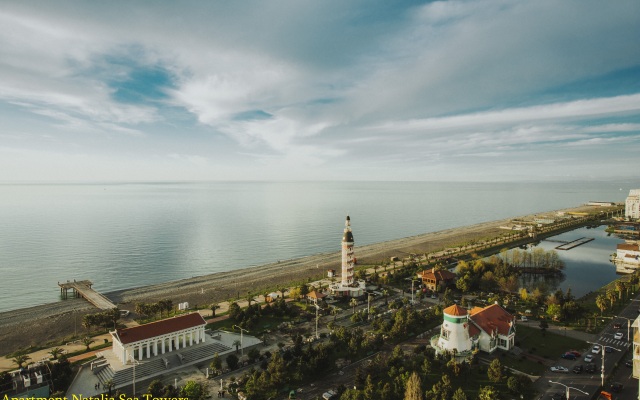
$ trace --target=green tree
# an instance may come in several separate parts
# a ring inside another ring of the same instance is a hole
[[[493,387],[491,386],[483,386],[485,387],[481,387],[478,393],[478,400],[498,400],[499,398],[499,394],[497,390]]]
[[[235,340],[232,345],[235,346],[236,352],[237,354],[239,351],[239,347],[242,345],[240,340]]]
[[[216,352],[210,364],[210,367],[214,372],[219,373],[222,369],[222,362],[220,358],[218,353]]]
[[[519,394],[522,390],[522,384],[520,380],[516,377],[512,376],[508,378],[507,382],[507,386],[510,391],[515,394]]]
[[[237,356],[234,354],[229,354],[226,358],[226,362],[228,367],[232,370],[236,369],[238,365],[239,360]]]
[[[183,387],[180,392],[181,396],[187,397],[190,400],[204,400],[208,395],[207,386],[197,382],[193,381],[188,381]]]
[[[605,297],[606,296],[601,294],[597,296],[595,300],[596,305],[600,310],[602,316],[602,313],[606,310],[607,306],[607,298]]]
[[[502,377],[502,367],[499,359],[495,357],[489,365],[488,369],[487,370],[487,375],[490,381],[494,383],[498,383],[501,379]]]
[[[349,305],[353,307],[353,314],[355,314],[355,308],[358,304],[358,300],[356,298],[352,298],[350,301]]]
[[[49,351],[49,354],[54,358],[52,359],[57,360],[60,355],[64,354],[64,350],[62,348],[56,347]]]
[[[371,375],[367,375],[363,392],[364,398],[366,400],[374,400],[376,399],[375,392],[375,387],[372,381]]]
[[[15,356],[12,360],[14,364],[16,364],[18,368],[22,368],[24,363],[26,367],[26,365],[31,358],[29,355],[25,354],[20,354]]]
[[[404,400],[423,400],[423,397],[421,385],[421,380],[417,373],[413,372],[409,378],[406,384],[406,388],[404,398]]]
[[[559,319],[562,312],[562,307],[558,304],[550,304],[547,308],[546,313],[548,316],[555,320]]]
[[[452,399],[453,400],[468,400],[468,398],[460,386],[454,393]]]
[[[93,342],[94,344],[94,339],[91,339],[93,338],[87,336],[82,339],[82,343],[86,346],[86,351],[88,351],[90,350],[90,346]]]
[[[156,398],[161,397],[164,391],[164,386],[160,380],[156,379],[149,384],[147,391],[151,395]]]
[[[216,310],[220,308],[220,306],[216,303],[212,303],[210,306],[210,308],[212,312],[212,317],[215,317],[216,315]]]

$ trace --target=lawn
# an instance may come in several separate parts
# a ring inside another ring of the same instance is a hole
[[[525,352],[552,360],[557,360],[561,355],[570,350],[576,350],[582,352],[588,348],[588,344],[584,341],[548,332],[544,332],[539,328],[517,325],[516,345],[521,348]]]

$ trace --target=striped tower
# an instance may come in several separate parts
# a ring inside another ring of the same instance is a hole
[[[354,253],[353,248],[354,244],[354,240],[350,225],[350,217],[347,215],[342,242],[342,263],[341,286],[345,287],[353,285],[354,279]]]
[[[453,305],[443,310],[443,323],[441,327],[441,332],[438,341],[438,347],[443,350],[452,351],[455,349],[458,353],[472,349],[472,343],[469,334],[469,322],[468,313],[466,309],[457,305]]]

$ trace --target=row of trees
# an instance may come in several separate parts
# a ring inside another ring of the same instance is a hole
[[[153,316],[157,316],[162,317],[165,311],[168,317],[173,308],[173,303],[171,299],[166,299],[155,303],[137,303],[135,306],[135,311],[137,314],[149,317]]]
[[[82,324],[86,329],[90,331],[92,327],[101,327],[105,329],[108,329],[117,325],[117,322],[120,318],[120,311],[117,307],[100,313],[90,314],[83,316],[82,320]]]

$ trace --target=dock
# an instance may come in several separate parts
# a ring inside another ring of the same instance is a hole
[[[594,238],[583,237],[578,239],[568,242],[566,242],[554,248],[557,250],[569,250],[571,249],[587,243],[594,240],[595,238]]]
[[[102,310],[109,310],[118,307],[103,295],[91,288],[93,284],[90,280],[76,281],[75,279],[73,282],[69,281],[62,283],[58,282],[62,298],[68,298],[68,292],[70,288],[73,292],[73,296],[77,298],[82,297],[96,307]]]

